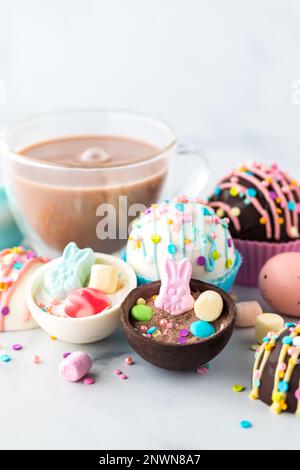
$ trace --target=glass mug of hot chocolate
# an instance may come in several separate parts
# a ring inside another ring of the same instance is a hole
[[[128,226],[139,211],[160,199],[165,188],[170,198],[179,192],[197,196],[207,181],[208,173],[205,161],[196,151],[177,153],[175,135],[169,125],[156,118],[133,112],[100,109],[63,111],[39,116],[3,131],[1,137],[1,153],[3,177],[10,207],[16,221],[25,237],[25,241],[39,251],[53,256],[62,251],[68,242],[74,241],[81,247],[88,246],[99,252],[112,253],[126,243]],[[175,189],[171,182],[176,180],[176,171],[178,156],[185,164],[180,166],[182,187]],[[193,171],[188,173],[192,161]]]

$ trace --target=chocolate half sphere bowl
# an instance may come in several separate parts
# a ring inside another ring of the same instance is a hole
[[[222,290],[210,284],[200,281],[192,279],[190,283],[191,292],[197,292],[201,293],[207,290],[212,290],[220,294],[223,300],[223,310],[219,319],[215,322],[216,334],[204,339],[197,343],[184,345],[172,343],[160,342],[148,338],[140,334],[134,329],[130,312],[132,308],[140,297],[149,298],[159,293],[161,281],[155,281],[132,290],[122,303],[121,308],[121,321],[128,341],[137,354],[147,361],[161,368],[172,370],[190,370],[205,364],[215,358],[224,348],[230,339],[233,331],[236,315],[236,307],[232,298]],[[219,329],[221,324],[223,324],[223,328]]]

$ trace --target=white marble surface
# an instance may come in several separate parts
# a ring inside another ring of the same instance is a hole
[[[253,342],[253,329],[235,330],[232,339],[222,354],[211,362],[211,369],[205,376],[192,372],[174,372],[162,370],[147,363],[132,351],[121,330],[110,338],[95,344],[82,347],[93,359],[93,371],[96,381],[94,385],[88,386],[81,383],[67,383],[58,373],[58,366],[64,352],[77,350],[76,346],[52,340],[42,330],[33,330],[29,332],[1,334],[1,340],[12,357],[12,362],[5,364],[0,363],[0,374],[1,430],[0,449],[230,449],[299,449],[299,418],[286,414],[277,417],[264,405],[249,398],[249,386],[253,357],[250,347]],[[257,294],[253,289],[239,289],[240,299],[256,298]],[[113,375],[114,369],[122,369],[128,376],[128,380],[123,381]],[[246,392],[234,393],[231,386],[237,382],[246,386]],[[17,352],[11,351],[10,347],[15,341],[24,344],[24,350]],[[126,366],[123,361],[129,353],[137,361],[134,366]],[[253,427],[247,430],[240,428],[240,420],[251,420]],[[33,354],[40,354],[42,364],[34,365],[31,359]]]

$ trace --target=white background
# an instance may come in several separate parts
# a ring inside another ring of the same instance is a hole
[[[212,170],[211,183],[231,165],[246,158],[274,159],[300,175],[297,168],[300,148],[300,105],[293,103],[291,85],[300,78],[300,1],[293,0],[0,0],[0,126],[7,125],[34,113],[58,108],[84,106],[107,106],[131,108],[161,116],[173,124],[179,137],[194,140],[206,151]],[[49,339],[42,331],[1,336],[8,349],[14,341],[25,345],[24,352],[15,353],[12,363],[0,368],[1,392],[1,423],[6,432],[1,432],[1,446],[31,448],[216,448],[220,447],[283,448],[299,446],[299,421],[291,416],[273,417],[265,406],[249,401],[247,393],[235,396],[230,387],[237,382],[248,386],[252,359],[249,348],[253,340],[253,331],[236,332],[230,346],[214,363],[209,375],[203,377],[159,371],[139,360],[125,384],[111,375],[114,368],[123,366],[123,359],[131,350],[121,334],[100,344],[86,348],[93,357],[97,383],[93,387],[65,384],[58,375],[57,368],[62,352],[75,348]],[[42,354],[43,364],[34,369],[29,358],[34,353]],[[253,421],[253,429],[246,431],[239,428],[241,418]]]

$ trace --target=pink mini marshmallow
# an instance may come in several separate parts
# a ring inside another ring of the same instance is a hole
[[[256,323],[256,319],[259,315],[263,313],[263,311],[260,305],[257,301],[246,301],[244,302],[239,302],[236,304],[237,308],[236,326],[241,328],[250,327],[254,327]]]
[[[87,374],[90,370],[92,366],[92,362],[88,354],[82,351],[78,351],[72,353],[65,358],[60,364],[59,369],[60,374],[69,382],[74,382],[78,381]]]

